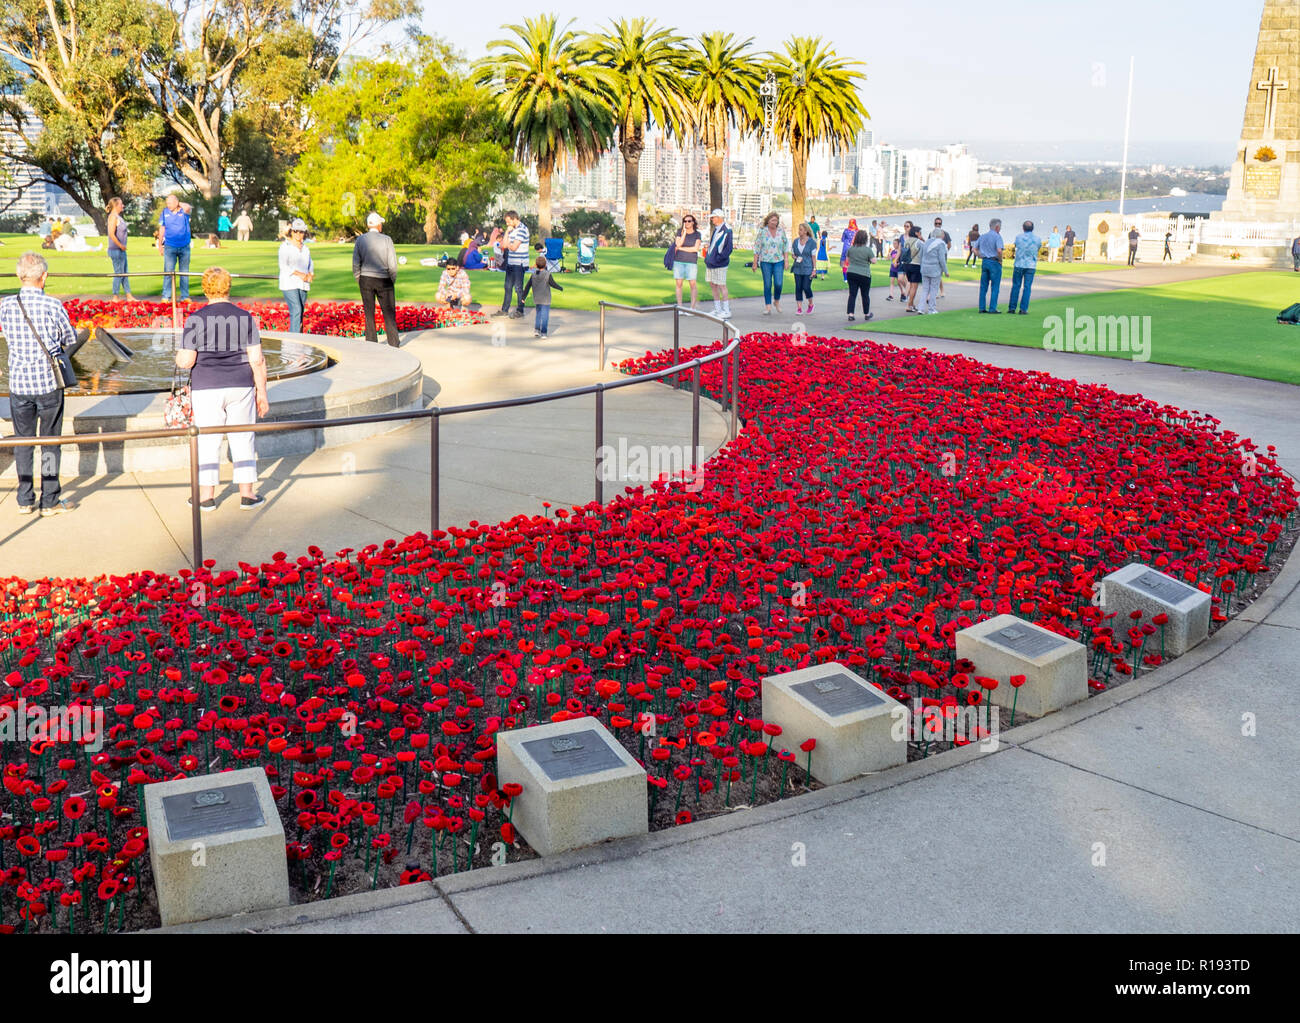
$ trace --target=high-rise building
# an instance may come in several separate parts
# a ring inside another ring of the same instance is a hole
[[[21,217],[33,213],[43,217],[49,212],[48,207],[53,197],[40,177],[40,173],[15,157],[27,153],[29,149],[27,140],[41,131],[41,123],[25,100],[18,98],[24,117],[21,131],[18,122],[10,113],[0,114],[0,216]]]
[[[890,145],[871,146],[857,151],[856,185],[858,193],[874,198],[957,198],[976,189],[977,162],[964,145],[952,144],[938,150],[924,149],[905,149]]]
[[[654,181],[654,201],[656,206],[669,209],[706,210],[709,205],[709,182],[707,153],[703,147],[697,145],[683,146],[674,139],[657,141],[655,152]]]
[[[610,149],[603,153],[589,169],[579,171],[576,159],[571,154],[563,174],[566,198],[572,200],[610,201],[621,202],[625,197],[625,180],[622,154],[616,149]]]

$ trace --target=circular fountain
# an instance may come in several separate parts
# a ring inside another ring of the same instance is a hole
[[[100,330],[74,351],[73,364],[78,374],[79,385],[64,392],[69,396],[162,392],[170,390],[173,378],[176,331],[170,329],[136,328],[114,328],[111,332]],[[268,382],[319,371],[329,365],[329,355],[313,344],[268,334],[262,336],[262,349],[267,364]],[[7,343],[0,334],[0,367],[7,367]],[[0,376],[0,396],[8,394],[6,376]],[[122,343],[130,354],[123,353],[114,341]]]
[[[405,411],[424,408],[424,375],[419,359],[403,350],[349,338],[270,332],[261,335],[268,370],[268,396],[271,408],[266,421],[329,420],[386,412]],[[172,386],[176,329],[147,327],[103,330],[76,346],[73,362],[80,384],[67,390],[63,434],[91,434],[164,429],[163,406]],[[172,438],[89,444],[64,449],[64,471],[82,475],[189,468],[189,446]],[[256,441],[259,460],[304,453],[323,447],[348,444],[395,428],[390,422],[265,434]],[[0,419],[11,419],[8,397],[7,346],[0,336]],[[13,474],[12,455],[0,452],[0,475]]]

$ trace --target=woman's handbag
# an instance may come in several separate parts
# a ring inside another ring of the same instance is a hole
[[[53,355],[45,344],[29,315],[19,295],[15,295],[21,312],[38,346],[45,355],[49,362],[59,389],[64,389],[76,387],[78,383],[77,375],[67,352],[61,347],[58,356]]]
[[[164,423],[167,428],[186,428],[193,425],[193,417],[190,376],[187,371],[183,384],[180,379],[180,371],[178,366],[174,371],[171,392],[165,403],[163,415]]]

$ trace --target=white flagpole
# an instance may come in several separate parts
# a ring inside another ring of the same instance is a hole
[[[1119,215],[1122,221],[1124,213],[1127,167],[1130,131],[1134,70],[1134,56],[1130,57],[1130,71],[1127,98],[1122,162],[1121,191],[1119,203]]]

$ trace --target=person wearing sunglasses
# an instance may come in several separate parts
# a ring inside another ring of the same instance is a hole
[[[689,282],[691,299],[690,308],[695,310],[698,306],[698,260],[703,251],[703,242],[696,218],[688,214],[683,217],[681,228],[674,241],[675,249],[673,264],[673,272],[676,296],[676,304],[682,304],[684,282]]]

